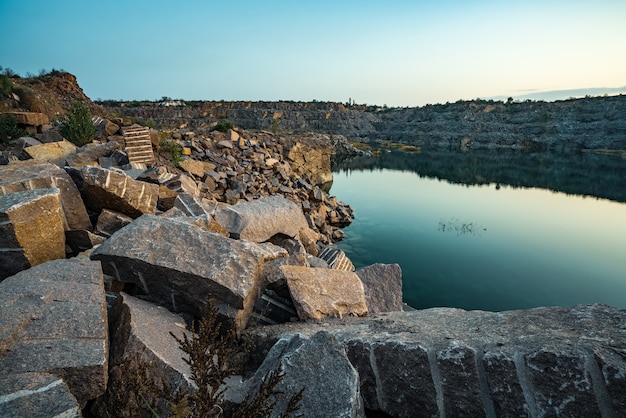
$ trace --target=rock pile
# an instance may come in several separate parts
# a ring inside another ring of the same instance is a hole
[[[402,313],[402,273],[398,265],[373,265],[356,270],[344,253],[328,244],[341,236],[339,227],[352,221],[352,210],[323,191],[331,150],[317,148],[312,139],[278,138],[269,133],[229,132],[171,134],[171,140],[188,155],[177,168],[164,164],[150,168],[129,164],[123,153],[123,138],[114,135],[66,155],[38,153],[42,161],[21,161],[0,168],[0,416],[80,416],[83,410],[100,417],[114,412],[127,417],[147,403],[168,414],[167,398],[146,392],[149,385],[168,394],[192,392],[196,387],[186,356],[171,336],[194,335],[188,322],[202,313],[209,300],[222,320],[257,342],[256,370],[225,383],[225,400],[235,404],[261,390],[263,379],[271,372],[282,376],[276,389],[287,397],[275,399],[276,417],[289,407],[285,400],[303,390],[299,413],[308,417],[363,417],[372,410],[392,416],[535,416],[556,415],[616,416],[626,409],[626,363],[624,359],[626,311],[599,305],[501,314],[443,309]]]

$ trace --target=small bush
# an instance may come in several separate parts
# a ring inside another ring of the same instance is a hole
[[[78,146],[84,145],[92,141],[96,133],[96,129],[92,122],[89,110],[86,104],[81,101],[73,101],[70,111],[66,120],[62,123],[60,131],[63,136],[68,140]]]
[[[0,94],[5,97],[9,96],[11,93],[13,89],[13,85],[9,77],[3,74],[0,74]]]
[[[17,120],[15,116],[11,114],[2,114],[0,117],[0,143],[7,142],[12,139],[18,138],[23,135],[23,131],[17,127]]]
[[[213,129],[213,130],[217,130],[221,132],[226,132],[230,129],[233,129],[234,127],[234,123],[231,121],[221,121],[223,122],[219,122]]]
[[[159,149],[170,154],[171,161],[174,165],[178,165],[182,161],[182,157],[183,147],[175,141],[161,136],[159,143]]]

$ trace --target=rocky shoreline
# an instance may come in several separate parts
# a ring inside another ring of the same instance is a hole
[[[0,166],[0,230],[0,416],[154,416],[149,408],[158,408],[160,416],[175,415],[167,398],[177,392],[191,393],[198,388],[185,352],[174,339],[197,336],[192,320],[201,316],[209,302],[222,322],[252,342],[244,370],[224,382],[224,406],[243,404],[247,396],[260,392],[264,378],[275,372],[281,376],[270,401],[276,400],[273,416],[287,413],[287,400],[302,390],[298,413],[305,417],[424,416],[621,416],[626,407],[626,310],[600,305],[495,313],[443,308],[409,312],[402,303],[402,272],[398,265],[375,264],[358,270],[332,243],[342,238],[341,227],[352,221],[352,209],[326,193],[324,186],[332,177],[329,164],[333,152],[357,152],[343,137],[320,134],[289,135],[265,131],[196,129],[186,126],[146,133],[153,163],[131,162],[136,141],[125,132],[123,119],[95,118],[97,141],[79,148],[63,139],[38,116],[29,137],[16,141],[10,155],[23,159]]]

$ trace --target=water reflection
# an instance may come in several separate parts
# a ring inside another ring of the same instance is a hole
[[[471,151],[431,149],[418,153],[406,153],[392,149],[375,158],[359,157],[335,162],[334,171],[389,169],[416,172],[419,176],[446,180],[451,183],[470,185],[495,184],[497,190],[502,184],[514,187],[536,187],[571,194],[592,196],[626,203],[626,158],[619,155],[605,155],[590,153],[580,153],[572,154],[541,152],[527,153],[509,149],[475,150]]]
[[[425,154],[390,153],[373,160],[352,161],[336,174],[332,193],[355,208],[356,219],[346,230],[346,239],[340,245],[358,267],[377,262],[400,264],[403,270],[405,301],[418,308],[445,306],[496,311],[553,305],[568,306],[581,303],[605,303],[626,308],[626,204],[583,196],[612,197],[626,202],[626,159],[604,156],[576,155],[568,165],[564,156],[491,152],[468,155],[451,153],[452,162],[445,160],[447,153]],[[552,184],[552,191],[540,189],[542,184]],[[534,168],[526,158],[540,165]],[[403,167],[405,172],[388,167]]]

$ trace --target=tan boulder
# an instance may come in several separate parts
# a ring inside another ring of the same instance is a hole
[[[321,319],[327,316],[334,316],[341,317],[345,315],[352,315],[361,316],[368,313],[363,285],[356,273],[329,269],[300,267],[302,266],[283,265],[280,269],[286,278],[290,293],[300,319]]]
[[[59,189],[41,189],[16,193],[0,196],[0,280],[10,276],[28,268],[50,260],[65,258],[65,238]]]
[[[64,217],[64,225],[66,230],[91,230],[91,223],[80,194],[74,182],[66,171],[52,164],[40,161],[30,160],[0,167],[0,196],[16,192],[40,189],[59,188]]]

